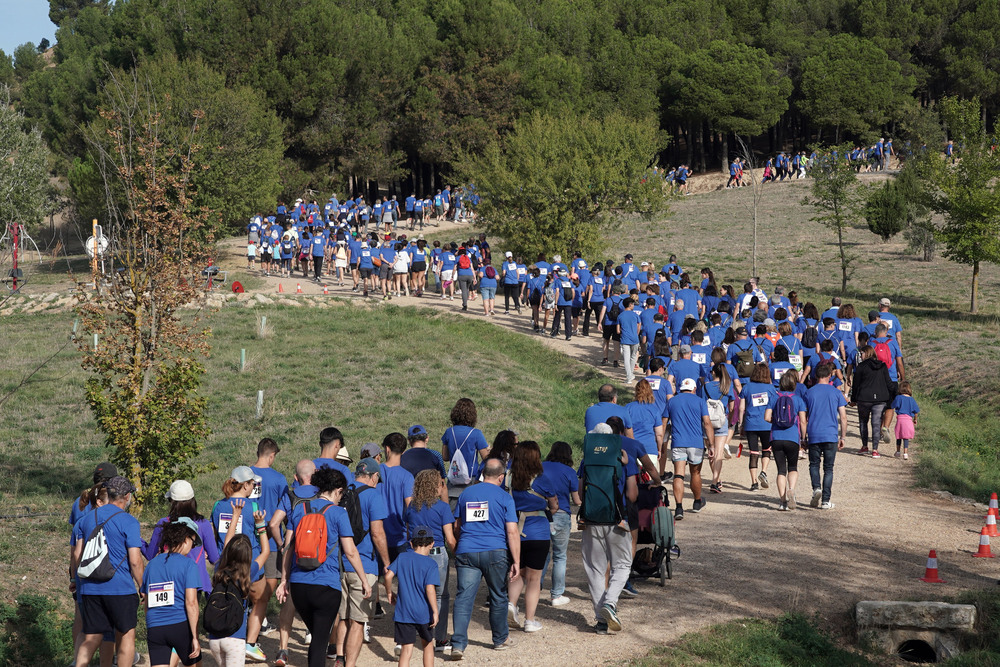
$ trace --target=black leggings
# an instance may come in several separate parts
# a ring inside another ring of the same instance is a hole
[[[518,294],[520,286],[519,284],[510,284],[504,283],[503,286],[505,311],[509,311],[510,306],[510,302],[513,298],[515,308],[520,312],[520,304],[518,298]]]
[[[786,475],[792,471],[797,471],[797,466],[799,447],[797,443],[791,441],[781,440],[772,440],[770,443],[773,456],[778,471],[778,475]]]
[[[759,467],[759,460],[761,457],[761,450],[763,449],[763,455],[766,459],[771,457],[770,431],[746,431],[746,437],[749,450],[750,448],[749,464],[749,468],[756,469]]]
[[[320,279],[322,275],[322,272],[324,257],[320,256],[313,256],[314,270],[314,276],[316,279]]]
[[[341,598],[341,591],[324,585],[297,583],[290,583],[290,592],[295,607],[312,636],[308,651],[308,667],[325,667],[329,637],[339,610]]]
[[[599,323],[600,312],[604,305],[603,301],[599,302],[591,302],[586,306],[582,333],[589,336],[591,316],[593,313],[595,324]]]

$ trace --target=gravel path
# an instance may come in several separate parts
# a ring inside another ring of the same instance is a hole
[[[598,636],[593,632],[589,598],[580,567],[579,532],[573,532],[570,549],[567,594],[573,601],[560,609],[549,606],[545,589],[538,614],[544,630],[531,635],[515,630],[516,648],[506,652],[492,652],[485,608],[485,590],[481,588],[463,664],[517,664],[521,665],[602,664],[641,655],[651,648],[708,625],[743,616],[772,616],[791,610],[821,614],[834,629],[848,634],[853,603],[866,599],[937,599],[955,595],[961,590],[996,586],[1000,570],[993,559],[974,559],[985,506],[955,501],[930,492],[913,489],[913,462],[892,458],[893,445],[882,449],[891,456],[876,460],[858,455],[857,414],[849,409],[850,437],[836,464],[832,512],[809,508],[808,465],[800,460],[799,510],[779,514],[776,488],[750,493],[746,458],[729,460],[723,467],[724,494],[706,496],[709,504],[701,514],[688,516],[676,527],[683,558],[674,563],[674,579],[661,588],[652,581],[637,583],[642,596],[619,603],[624,630],[616,636]],[[363,651],[360,665],[377,665],[392,659],[392,623],[389,617],[373,623],[371,644]],[[564,339],[538,336],[546,344],[582,362],[594,364],[601,358],[599,337]],[[415,305],[462,314],[458,303],[427,296],[392,299],[392,304]],[[930,548],[937,549],[944,586],[920,583]],[[522,316],[498,314],[491,323],[531,335],[528,313]],[[299,628],[293,634],[293,665],[305,664]],[[263,649],[271,657],[277,648],[276,635],[263,638]],[[483,317],[479,299],[470,303],[468,317]],[[322,293],[322,287],[298,279],[306,293]],[[331,296],[352,297],[351,289],[330,287]],[[623,383],[624,373],[619,369],[605,368],[611,375]],[[920,434],[910,452],[920,458]],[[278,280],[270,277],[268,292],[276,292]],[[685,505],[691,506],[690,492],[686,491]]]

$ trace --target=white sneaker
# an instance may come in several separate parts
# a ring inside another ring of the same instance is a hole
[[[822,494],[822,489],[814,489],[812,494],[812,498],[810,504],[811,507],[819,507]]]
[[[730,446],[727,442],[724,446],[724,460],[728,460],[732,458],[732,454],[730,448]]]
[[[363,628],[363,643],[367,644],[371,642],[370,631],[370,626],[368,622],[365,622]]]
[[[524,631],[529,633],[534,632],[540,631],[542,629],[542,625],[539,621],[533,620],[525,620],[524,625]]]
[[[825,502],[824,502],[820,505],[820,509],[826,510],[830,510],[834,509],[835,506],[833,502],[829,501]]]
[[[398,658],[400,656],[402,647],[401,644],[395,644],[394,649],[394,656]]]
[[[559,596],[551,600],[551,606],[562,606],[570,603],[571,599],[564,595]]]
[[[307,646],[311,644],[311,642],[312,636],[310,632],[307,632],[304,639],[304,644]]]
[[[517,608],[513,604],[509,603],[508,606],[508,623],[510,627],[518,628],[522,627]]]

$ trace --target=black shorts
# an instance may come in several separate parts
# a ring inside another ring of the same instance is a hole
[[[620,334],[617,330],[617,327],[614,325],[604,325],[602,328],[602,335],[604,340],[609,340],[620,341]]]
[[[529,297],[528,301],[531,306],[536,307],[540,306],[541,304],[541,298],[539,297]]]
[[[414,273],[421,272],[425,272],[427,267],[426,262],[414,262],[411,266],[411,272]]]
[[[189,657],[193,647],[189,623],[185,621],[169,625],[150,627],[147,630],[148,651],[151,665],[170,665],[172,649],[176,652],[182,664],[188,666],[201,663],[201,655],[193,659]]]
[[[394,639],[396,644],[405,645],[412,645],[416,643],[415,639],[419,636],[425,644],[433,640],[433,634],[431,629],[429,623],[406,623],[394,622]]]
[[[798,455],[800,447],[797,443],[791,441],[781,440],[775,440],[770,443],[773,457],[778,470],[778,475],[786,475],[790,472],[797,471],[797,467]]]
[[[626,498],[625,505],[626,517],[630,531],[638,530],[639,526],[639,513],[637,505]]]
[[[520,567],[540,570],[544,568],[550,547],[550,540],[522,540],[520,544]]]
[[[578,307],[573,306],[571,309],[572,317],[577,319],[580,315],[582,311],[582,307]]]
[[[82,631],[86,634],[102,634],[113,631],[124,634],[136,628],[139,597],[136,593],[126,595],[81,595],[78,602],[82,621]]]
[[[373,268],[360,268],[360,276],[364,279],[370,278],[373,272]]]
[[[760,454],[766,457],[771,457],[770,435],[770,431],[746,431],[746,437],[749,450],[755,454]]]
[[[358,270],[358,263],[350,263],[349,266],[350,270],[353,271]]]

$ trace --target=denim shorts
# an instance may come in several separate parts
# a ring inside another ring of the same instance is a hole
[[[480,289],[481,297],[485,300],[494,299],[496,294],[496,287],[481,287]]]

